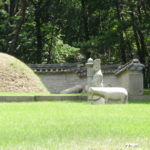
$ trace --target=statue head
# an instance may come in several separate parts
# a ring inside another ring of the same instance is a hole
[[[101,60],[99,59],[95,59],[93,65],[93,71],[96,72],[100,70],[101,68]]]

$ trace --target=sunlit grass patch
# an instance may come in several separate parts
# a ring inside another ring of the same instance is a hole
[[[125,148],[126,143],[137,143],[141,149],[150,147],[150,118],[149,120],[150,113],[149,104],[136,104],[132,103],[124,105],[119,104],[109,105],[92,105],[85,102],[74,102],[64,101],[62,102],[59,101],[55,102],[48,102],[26,103],[0,103],[0,146],[1,149],[13,148],[16,149],[20,147],[23,149],[37,149],[35,148],[44,149],[89,149],[110,149]]]

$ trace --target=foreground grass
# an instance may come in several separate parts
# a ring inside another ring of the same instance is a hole
[[[54,150],[74,150],[78,149],[85,150],[117,150],[126,149],[126,143],[134,143],[138,144],[138,149],[149,149],[150,145],[150,103],[145,104],[145,103],[138,104],[132,103],[125,105],[91,105],[85,102],[70,102],[66,101],[62,102],[56,101],[58,102],[47,102],[25,103],[0,103],[0,149],[4,150],[9,149],[13,150],[14,149],[22,149],[26,150],[30,149],[47,150],[51,149]]]

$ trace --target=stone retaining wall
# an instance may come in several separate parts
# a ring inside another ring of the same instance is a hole
[[[0,102],[30,102],[45,101],[59,101],[68,100],[79,101],[77,100],[81,101],[81,100],[85,101],[87,100],[87,96],[62,96],[63,95],[59,96],[61,95],[56,96],[50,95],[51,96],[47,95],[40,95],[42,96],[38,95],[40,96],[0,96]],[[145,95],[141,96],[129,96],[129,100],[146,100],[150,101],[150,95]]]
[[[86,77],[84,76],[81,77],[77,74],[73,72],[36,72],[36,73],[40,78],[41,80],[50,92],[55,93],[59,93],[61,91],[74,86],[77,85],[85,85],[86,81]]]
[[[66,96],[62,96],[64,95],[58,96],[60,95],[56,96],[42,95],[40,97],[40,95],[38,96],[0,96],[0,102],[29,102],[44,101],[51,101],[60,100],[58,101],[63,100],[78,100],[76,101],[81,100],[87,100],[87,97],[85,96],[68,96],[70,95]]]
[[[54,93],[58,93],[63,90],[73,87],[76,85],[87,85],[87,67],[83,64],[79,63],[75,63],[73,64],[29,64],[29,65],[40,78],[41,80],[50,92]],[[104,87],[123,87],[127,89],[129,93],[129,95],[142,95],[143,93],[143,75],[142,70],[145,66],[141,64],[138,59],[134,59],[124,65],[117,65],[119,64],[111,65],[102,65],[101,67],[103,75],[103,83]]]
[[[76,85],[86,85],[87,81],[87,69],[84,64],[76,63],[74,64],[44,64],[46,65],[40,64],[29,64],[29,65],[33,70],[40,78],[41,80],[50,92],[54,93],[58,93],[63,90],[73,87]],[[114,73],[114,72],[118,67],[119,65],[115,64],[117,65],[106,65],[102,66],[102,71],[104,75],[104,86],[118,86],[120,85],[119,81]]]

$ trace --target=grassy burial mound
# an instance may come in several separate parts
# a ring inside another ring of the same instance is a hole
[[[35,73],[26,65],[22,62],[14,57],[7,54],[1,53],[0,54],[0,92],[20,92],[31,93],[35,93],[39,92],[41,93],[45,93],[49,92],[47,90],[42,83]]]

